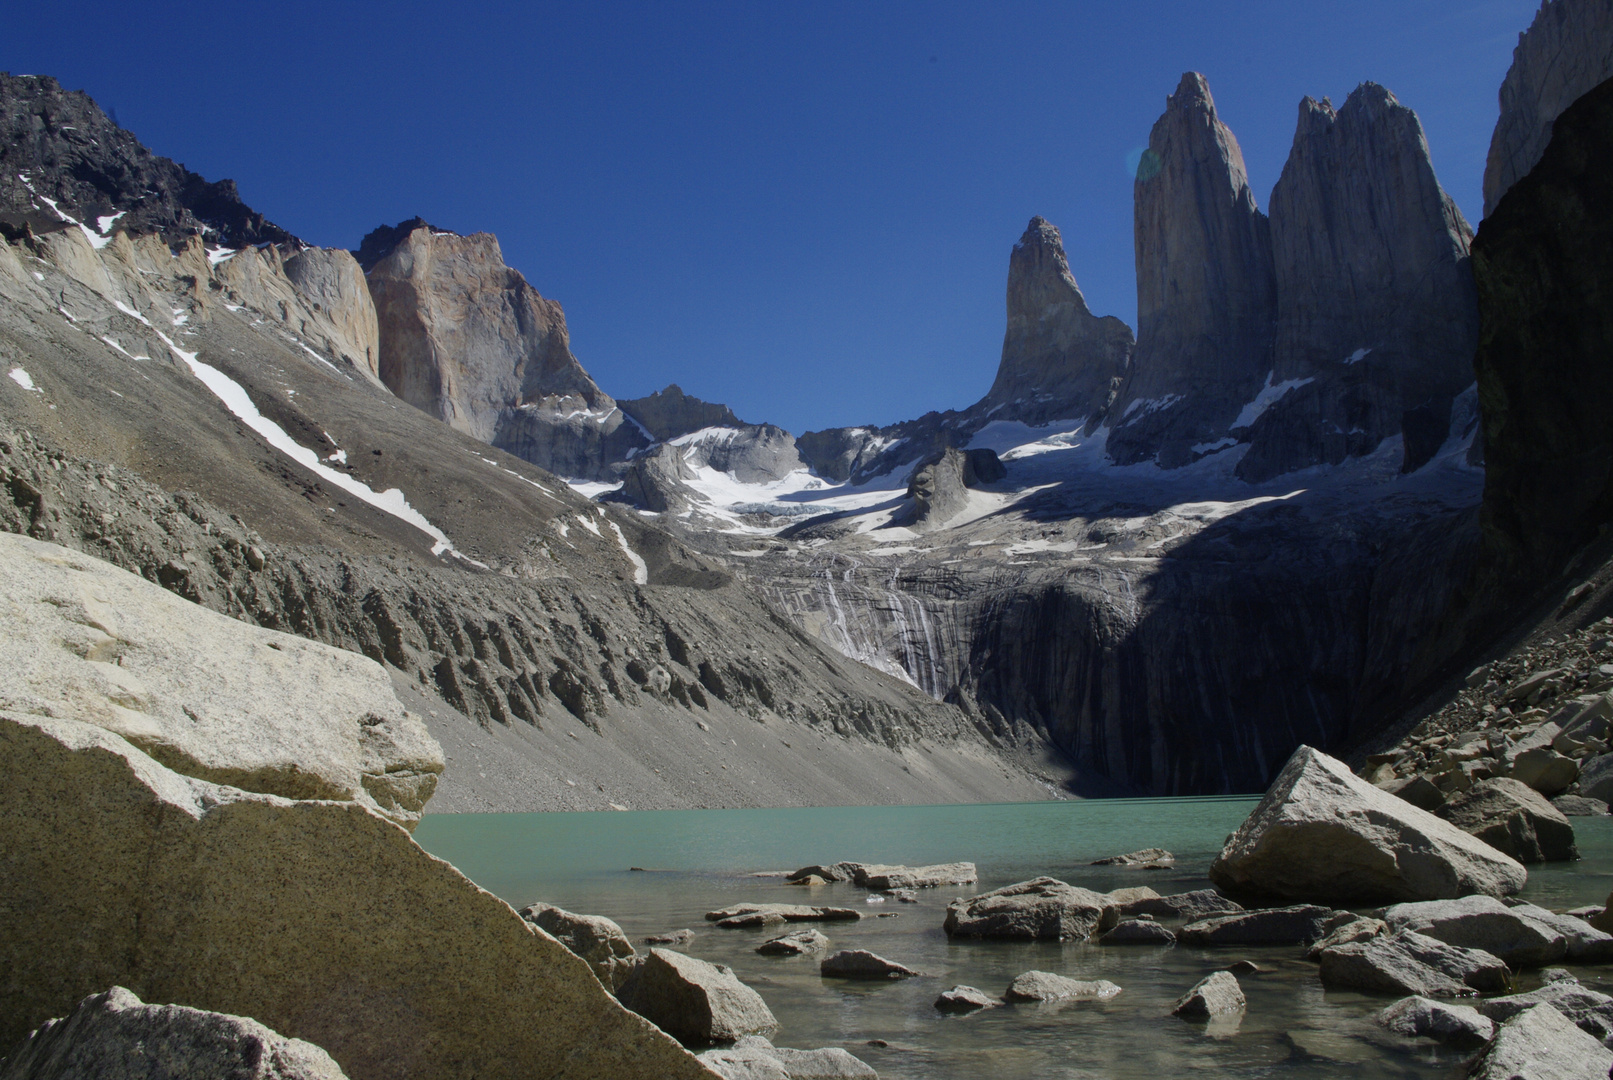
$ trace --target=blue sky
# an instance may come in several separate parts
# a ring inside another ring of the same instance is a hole
[[[1368,0],[1330,5],[1173,0],[1115,3],[589,4],[75,3],[12,5],[0,49],[0,70],[49,75],[90,94],[153,149],[211,178],[234,177],[248,204],[314,244],[354,247],[368,229],[418,214],[446,229],[495,232],[510,264],[566,309],[574,352],[609,394],[634,397],[677,381],[686,391],[793,430],[902,419],[974,402],[989,387],[1000,355],[1007,253],[1034,213],[1061,227],[1075,274],[1094,310],[1136,323],[1129,152],[1141,147],[1183,70],[1205,72],[1222,116],[1238,136],[1262,207],[1285,161],[1302,95],[1343,97],[1363,79],[1383,83],[1421,116],[1440,178],[1475,226],[1497,90],[1537,0]]]

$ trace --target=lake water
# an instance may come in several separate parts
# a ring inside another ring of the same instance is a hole
[[[683,952],[729,966],[762,995],[782,1025],[773,1042],[800,1048],[843,1046],[891,1079],[1156,1078],[1192,1069],[1240,1077],[1451,1077],[1463,1059],[1431,1045],[1396,1042],[1370,1019],[1390,1000],[1325,990],[1298,949],[1198,949],[949,940],[940,928],[950,899],[1045,874],[1097,890],[1145,884],[1164,894],[1208,887],[1205,871],[1224,839],[1256,804],[1252,798],[1071,801],[1021,804],[425,816],[414,835],[423,846],[517,908],[538,900],[616,920],[636,945],[644,936],[689,927],[698,935]],[[702,914],[740,902],[816,903],[862,908],[863,921],[816,924],[837,948],[865,948],[925,973],[925,977],[878,985],[821,979],[815,957],[779,958],[757,955],[754,946],[783,930],[718,930]],[[868,892],[843,883],[809,889],[749,874],[841,860],[909,864],[972,860],[981,872],[979,885],[922,890],[918,904],[868,903]],[[938,1014],[931,1004],[940,991],[960,982],[1000,995],[1015,975],[1032,969],[1117,983],[1124,992],[1108,1003],[997,1008],[962,1016]],[[1582,860],[1532,869],[1525,897],[1556,910],[1604,901],[1613,887],[1613,818],[1575,819]],[[1200,978],[1239,959],[1253,959],[1263,971],[1240,979],[1250,1006],[1236,1030],[1207,1029],[1169,1016],[1174,1001]],[[1177,854],[1176,868],[1162,871],[1089,867],[1091,860],[1157,845]],[[1603,969],[1573,969],[1589,985],[1601,983]],[[1537,985],[1538,977],[1524,973],[1521,987]]]

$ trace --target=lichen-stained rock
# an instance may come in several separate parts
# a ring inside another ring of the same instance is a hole
[[[1173,1007],[1171,1014],[1187,1020],[1207,1020],[1215,1016],[1243,1011],[1248,1004],[1235,976],[1226,971],[1216,971],[1189,990]]]
[[[1134,344],[1131,329],[1118,318],[1093,316],[1071,272],[1059,230],[1040,216],[1033,217],[1011,254],[1007,293],[1007,323],[1000,364],[994,383],[981,405],[1008,408],[1013,419],[1032,425],[1062,418],[1087,417],[1095,421],[1106,411],[1126,370]]]
[[[1509,988],[1511,977],[1505,962],[1484,951],[1458,947],[1406,930],[1401,931],[1327,949],[1319,954],[1321,980],[1325,986],[1358,990],[1369,993],[1430,996],[1435,997],[1470,996],[1475,992],[1496,992]]]
[[[0,716],[0,764],[8,778],[0,799],[0,968],[0,1043],[12,1044],[50,1017],[64,1015],[88,994],[123,985],[144,999],[251,1017],[278,1033],[323,1047],[353,1080],[479,1077],[706,1077],[701,1065],[661,1031],[617,1005],[579,958],[441,860],[429,856],[392,822],[354,802],[297,801],[225,787],[177,774],[105,728],[70,720]]]
[[[339,1066],[320,1048],[302,1040],[284,1038],[253,1019],[178,1006],[147,1004],[121,986],[87,998],[68,1016],[46,1022],[0,1062],[0,1080],[71,1080],[93,1077],[103,1080],[347,1080]]]
[[[1268,219],[1257,208],[1237,139],[1218,116],[1205,78],[1196,72],[1185,73],[1152,131],[1135,179],[1135,237],[1138,308],[1137,342],[1128,378],[1110,412],[1109,455],[1120,465],[1152,459],[1167,467],[1187,464],[1195,457],[1194,446],[1223,436],[1246,402],[1254,400],[1272,369],[1272,325],[1277,307]]]
[[[1537,165],[1553,136],[1555,119],[1579,98],[1613,75],[1613,9],[1603,0],[1544,0],[1529,29],[1522,34],[1499,92],[1500,115],[1493,133],[1483,179],[1484,215],[1489,217],[1509,189]]]
[[[536,903],[521,909],[520,915],[558,940],[587,963],[606,988],[615,991],[634,970],[635,950],[617,923],[605,917],[573,913],[549,904]]]
[[[1358,778],[1343,763],[1304,744],[1297,749],[1255,809],[1226,844],[1210,868],[1211,881],[1228,893],[1336,903],[1429,900],[1479,893],[1498,896],[1517,892],[1527,879],[1523,866],[1454,826]]]
[[[1477,338],[1478,312],[1468,253],[1473,231],[1437,180],[1419,119],[1384,87],[1370,82],[1359,85],[1336,112],[1328,101],[1302,100],[1291,152],[1270,198],[1270,227],[1277,295],[1275,349],[1270,385],[1290,388],[1255,417],[1246,434],[1250,447],[1236,474],[1255,483],[1291,470],[1372,452],[1384,438],[1402,433],[1409,410],[1428,409],[1432,426],[1422,455],[1415,454],[1409,431],[1404,471],[1419,468],[1447,437],[1453,398],[1473,382],[1472,357]]]
[[[188,776],[284,797],[354,800],[412,828],[445,765],[441,750],[422,723],[399,704],[384,668],[361,655],[237,621],[199,607],[144,579],[76,551],[9,533],[0,533],[0,606],[6,625],[6,662],[0,666],[0,709],[19,716],[60,717],[92,723],[117,733],[169,767]]]
[[[1517,779],[1498,777],[1482,781],[1438,809],[1438,815],[1511,857],[1525,863],[1572,860],[1578,857],[1574,830],[1567,817],[1541,795]]]
[[[951,902],[943,926],[948,936],[1056,940],[1087,940],[1100,923],[1106,903],[1104,895],[1048,877],[1040,877]]]
[[[617,994],[623,1004],[678,1039],[690,1042],[729,1042],[748,1035],[769,1036],[778,1030],[779,1024],[758,993],[738,979],[731,968],[665,949],[653,948]]]
[[[1600,1080],[1613,1068],[1613,1053],[1594,1038],[1579,1029],[1548,1003],[1531,1007],[1500,1026],[1492,1043],[1470,1074],[1476,1080],[1512,1080],[1525,1077],[1535,1080]]]

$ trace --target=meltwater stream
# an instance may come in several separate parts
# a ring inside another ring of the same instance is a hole
[[[616,920],[636,945],[644,936],[688,927],[698,935],[685,952],[728,965],[762,995],[782,1025],[773,1042],[799,1048],[843,1046],[886,1077],[916,1080],[1146,1078],[1207,1069],[1228,1077],[1453,1077],[1464,1059],[1426,1043],[1399,1042],[1373,1025],[1371,1015],[1393,1000],[1322,990],[1314,967],[1294,948],[1214,949],[948,940],[941,928],[948,900],[1044,874],[1101,891],[1144,884],[1163,894],[1208,887],[1205,870],[1224,839],[1254,807],[1250,798],[1074,801],[1019,804],[425,816],[414,835],[423,846],[517,908],[537,900]],[[779,958],[757,955],[754,946],[782,930],[717,930],[703,912],[746,901],[832,904],[865,910],[862,922],[816,924],[838,948],[865,948],[925,973],[925,977],[887,984],[848,983],[819,977],[816,957]],[[910,864],[973,860],[981,873],[979,885],[920,891],[920,903],[869,903],[870,893],[843,883],[809,889],[750,874],[842,860]],[[964,1016],[942,1015],[931,1004],[940,991],[960,982],[1000,995],[1015,975],[1033,969],[1115,982],[1124,992],[1107,1004],[1002,1007]],[[1525,897],[1556,910],[1604,901],[1613,885],[1613,818],[1575,819],[1582,860],[1532,869]],[[1211,1031],[1168,1015],[1176,998],[1206,974],[1242,958],[1255,961],[1262,973],[1241,979],[1250,1006],[1236,1031]],[[1090,868],[1094,859],[1156,845],[1178,855],[1174,870]],[[1588,984],[1608,992],[1613,969],[1570,969]],[[1536,986],[1538,974],[1523,973],[1520,988]]]

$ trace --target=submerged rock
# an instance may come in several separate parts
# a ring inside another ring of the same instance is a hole
[[[1227,971],[1217,971],[1198,983],[1176,1002],[1171,1014],[1187,1020],[1207,1020],[1214,1016],[1236,1013],[1245,1010],[1247,1003],[1236,977]]]
[[[732,1041],[747,1035],[771,1035],[780,1026],[760,995],[737,978],[732,969],[661,948],[652,948],[617,994],[622,1004],[679,1040],[687,1042],[709,1042]]]
[[[1510,778],[1492,778],[1480,782],[1439,809],[1438,815],[1522,863],[1571,860],[1578,857],[1573,827],[1561,811],[1519,780]]]
[[[863,917],[857,909],[784,904],[743,904],[705,913],[705,918],[726,929],[759,927],[787,922],[818,921],[856,921]]]
[[[1528,876],[1521,865],[1460,829],[1358,778],[1343,763],[1306,745],[1297,749],[1256,808],[1227,843],[1210,868],[1210,878],[1218,887],[1235,895],[1262,895],[1294,900],[1324,899],[1330,902],[1372,902],[1438,899],[1474,893],[1505,896],[1520,889]]]
[[[952,937],[994,937],[1027,939],[1084,940],[1092,936],[1101,919],[1106,903],[1103,895],[1048,877],[1041,877],[951,902],[944,923],[945,932]]]
[[[1484,1045],[1492,1038],[1495,1030],[1494,1022],[1472,1007],[1435,1001],[1422,996],[1411,996],[1387,1007],[1375,1016],[1376,1022],[1391,1031],[1405,1036],[1431,1038],[1459,1049],[1473,1049]]]
[[[1506,964],[1494,955],[1478,950],[1460,948],[1407,930],[1326,949],[1318,956],[1323,985],[1372,993],[1439,997],[1470,996],[1476,991],[1493,992],[1507,989],[1511,979]]]
[[[1613,1054],[1596,1039],[1580,1030],[1549,1004],[1536,1004],[1501,1025],[1492,1043],[1470,1074],[1476,1080],[1513,1080],[1520,1077],[1537,1078],[1541,1080],[1578,1080],[1605,1077],[1613,1066]]]
[[[68,1017],[47,1021],[0,1062],[0,1080],[74,1080],[96,1078],[111,1080],[347,1080],[340,1067],[324,1050],[304,1040],[286,1038],[249,1018],[173,1005],[149,1005],[121,986],[84,999]]]
[[[1042,1002],[1107,1001],[1121,993],[1122,988],[1106,980],[1076,980],[1048,972],[1029,971],[1019,975],[1012,981],[1004,995],[1004,1000],[1011,1003]]]
[[[1001,1005],[1002,1001],[974,987],[960,984],[942,992],[933,1004],[936,1009],[945,1012],[968,1012]]]

